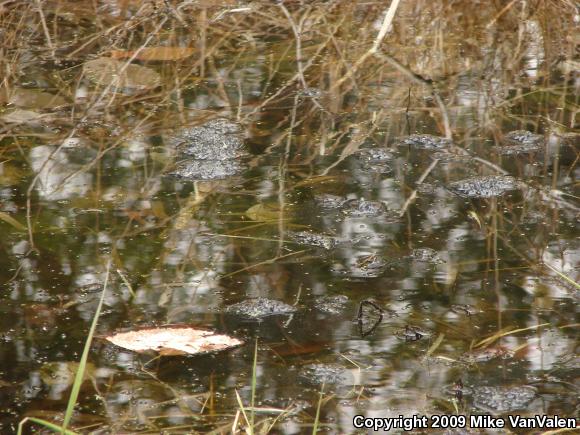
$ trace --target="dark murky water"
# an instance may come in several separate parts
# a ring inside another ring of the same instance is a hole
[[[353,78],[338,82],[371,45],[388,4],[307,2],[223,4],[104,1],[94,2],[43,2],[43,15],[34,7],[0,6],[4,46],[1,126],[0,167],[0,311],[0,427],[10,434],[25,415],[61,422],[78,362],[102,290],[107,262],[112,272],[73,426],[81,433],[229,432],[240,408],[235,391],[249,407],[255,339],[259,344],[256,386],[256,432],[311,433],[321,392],[320,431],[351,434],[353,417],[482,412],[575,416],[578,412],[578,300],[580,295],[578,77],[578,13],[562,0],[551,10],[525,2],[507,11],[487,5],[473,18],[470,3],[423,2],[401,5],[384,46],[404,68],[370,57]],[[118,349],[101,338],[114,331],[162,324],[191,324],[244,338],[246,345],[213,356],[154,358]],[[122,70],[125,60],[82,68],[88,60],[108,56],[112,45],[141,69]],[[193,53],[149,52],[149,59],[133,51],[141,47],[193,47]],[[296,42],[286,11],[301,28],[301,56],[296,63]]]

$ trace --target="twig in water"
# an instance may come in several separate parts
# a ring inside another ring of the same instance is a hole
[[[290,24],[295,37],[296,45],[296,59],[298,71],[299,79],[304,89],[306,89],[308,86],[305,80],[304,74],[304,70],[302,62],[301,43],[300,30],[297,26],[289,12],[281,1],[278,5],[288,20]]]
[[[45,17],[40,0],[36,0],[36,2],[42,26],[45,36],[47,44],[49,47],[51,51],[53,59],[55,56],[55,48],[52,42],[47,24]]]
[[[386,12],[380,29],[370,49],[359,58],[348,72],[340,79],[334,83],[333,88],[336,88],[353,76],[360,66],[371,56],[378,52],[380,46],[391,26],[395,14],[401,0],[393,0]]]
[[[439,159],[435,159],[427,169],[426,169],[417,182],[417,186],[422,184],[427,177],[439,162]],[[417,189],[414,189],[410,196],[405,202],[399,214],[400,218],[404,215],[407,209],[415,199],[417,195]]]
[[[420,75],[415,73],[409,68],[390,55],[378,52],[374,52],[374,56],[388,63],[394,67],[413,82],[426,86],[432,94],[440,110],[443,122],[446,139],[452,139],[452,133],[448,111],[438,91],[434,85],[432,80],[424,78]]]
[[[299,251],[290,253],[270,259],[251,265],[230,273],[222,276],[221,278],[226,278],[245,271],[267,264],[271,264],[281,259],[295,255],[298,255],[303,253],[309,251],[309,249]]]

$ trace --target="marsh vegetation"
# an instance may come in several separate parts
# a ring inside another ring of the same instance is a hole
[[[580,11],[574,1],[426,0],[361,1],[53,0],[0,1],[0,429],[13,434],[24,418],[26,432],[50,431],[45,422],[79,433],[353,433],[352,417],[516,412],[520,415],[578,416],[578,302],[580,295],[580,134],[578,128],[580,73]],[[115,346],[105,338],[115,333],[167,325],[189,326],[235,337],[244,343],[228,351],[193,356],[138,353]]]

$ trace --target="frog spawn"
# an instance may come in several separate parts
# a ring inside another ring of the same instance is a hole
[[[315,303],[315,308],[319,311],[328,314],[339,314],[344,311],[345,307],[349,300],[347,296],[343,295],[339,295],[333,296],[327,295],[316,298]]]
[[[244,168],[239,159],[246,154],[243,149],[244,145],[241,126],[226,119],[214,119],[201,126],[187,128],[176,134],[171,135],[165,138],[166,144],[174,148],[182,158],[178,163],[171,174],[179,178],[190,180],[209,180],[224,179],[240,173]]]
[[[342,205],[342,212],[346,215],[352,217],[377,217],[383,215],[387,212],[386,206],[382,202],[376,201],[368,201],[364,199],[354,199],[346,201]]]
[[[410,255],[409,258],[414,261],[418,262],[434,264],[440,264],[446,262],[441,259],[436,251],[430,248],[419,248],[413,250]]]
[[[329,210],[335,210],[340,209],[346,200],[346,198],[337,195],[329,194],[318,194],[314,196],[314,201],[318,207],[322,209]]]
[[[451,183],[447,188],[452,192],[464,198],[489,198],[501,196],[510,191],[516,190],[519,188],[519,184],[513,177],[507,176],[478,176]]]
[[[391,173],[393,170],[389,163],[393,160],[394,156],[389,150],[382,148],[364,148],[356,154],[361,163],[362,169],[368,172],[383,174]]]
[[[304,231],[297,232],[289,231],[287,234],[290,240],[296,243],[306,245],[323,248],[324,249],[329,250],[333,248],[338,244],[338,240],[332,236]]]
[[[226,307],[226,313],[233,315],[255,319],[271,316],[294,314],[298,309],[281,301],[264,298],[252,298]]]
[[[415,134],[405,137],[400,140],[399,145],[405,145],[410,146],[417,149],[430,150],[439,150],[449,148],[453,143],[451,140],[444,137],[427,134]]]
[[[219,118],[210,121],[200,126],[194,127],[186,128],[175,134],[165,138],[166,144],[175,147],[182,155],[190,157],[197,160],[230,160],[244,155],[243,146],[244,145],[241,126],[238,124],[223,118]]]
[[[502,145],[494,148],[500,155],[509,155],[522,154],[541,151],[544,145],[544,136],[537,134],[535,134],[525,130],[516,130],[505,135]]]
[[[186,160],[178,163],[172,173],[176,177],[188,180],[216,180],[225,179],[238,174],[243,170],[243,166],[238,161],[222,160],[212,160],[208,161],[198,160]]]
[[[388,270],[408,267],[410,261],[418,263],[423,263],[430,266],[435,266],[446,262],[441,259],[436,251],[430,248],[416,248],[409,255],[395,258],[386,258],[378,253],[366,254],[362,253],[351,257],[343,268],[335,267],[334,271],[338,273],[342,273],[354,278],[376,278],[385,274]]]
[[[317,363],[315,364],[310,364],[303,367],[300,374],[300,379],[309,384],[319,385],[320,384],[344,384],[353,376],[349,376],[350,372],[343,367],[337,364],[329,364]]]
[[[473,405],[478,409],[495,414],[500,414],[525,409],[534,399],[537,393],[535,388],[528,386],[482,386],[473,388]]]
[[[364,254],[350,258],[346,270],[337,270],[337,272],[341,272],[351,277],[358,278],[376,278],[382,276],[386,271],[389,265],[389,263],[381,256],[377,254]]]
[[[387,265],[394,267],[408,267],[409,262],[423,263],[429,265],[433,266],[445,263],[445,260],[441,259],[437,251],[431,248],[417,248],[413,249],[409,255],[393,259],[387,262]]]
[[[349,199],[337,195],[327,194],[319,194],[314,196],[314,201],[318,207],[326,211],[339,211],[344,215],[348,217],[379,217],[388,215],[389,211],[384,203],[380,201],[368,200],[363,198],[359,199]]]

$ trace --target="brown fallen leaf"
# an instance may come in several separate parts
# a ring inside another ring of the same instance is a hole
[[[262,221],[275,220],[280,218],[280,210],[275,205],[271,205],[259,203],[254,205],[247,210],[246,209],[245,215],[249,218],[254,221]]]
[[[9,186],[18,184],[22,179],[25,175],[25,170],[7,161],[0,163],[0,186]]]
[[[34,111],[28,110],[19,109],[15,109],[4,112],[0,116],[0,120],[12,124],[24,124],[37,122],[41,119],[46,116],[40,113]]]
[[[83,67],[83,71],[86,77],[97,86],[107,88],[113,91],[130,95],[152,89],[160,85],[161,81],[161,76],[153,69],[138,65],[132,64],[104,57],[103,57],[86,62]]]
[[[195,53],[195,49],[188,47],[165,47],[162,46],[158,47],[147,47],[140,50],[136,50],[132,51],[128,50],[112,50],[110,53],[111,58],[116,59],[126,59],[131,58],[135,55],[135,59],[145,61],[171,61],[184,59],[191,56]]]
[[[21,109],[38,110],[56,109],[69,104],[63,97],[36,89],[15,88],[10,92],[9,99],[9,103]]]
[[[144,352],[152,350],[157,352],[161,355],[194,355],[225,350],[241,345],[242,341],[227,335],[216,333],[212,331],[182,326],[167,326],[169,327],[150,328],[120,333],[106,337],[106,340],[120,347],[137,352]]]

